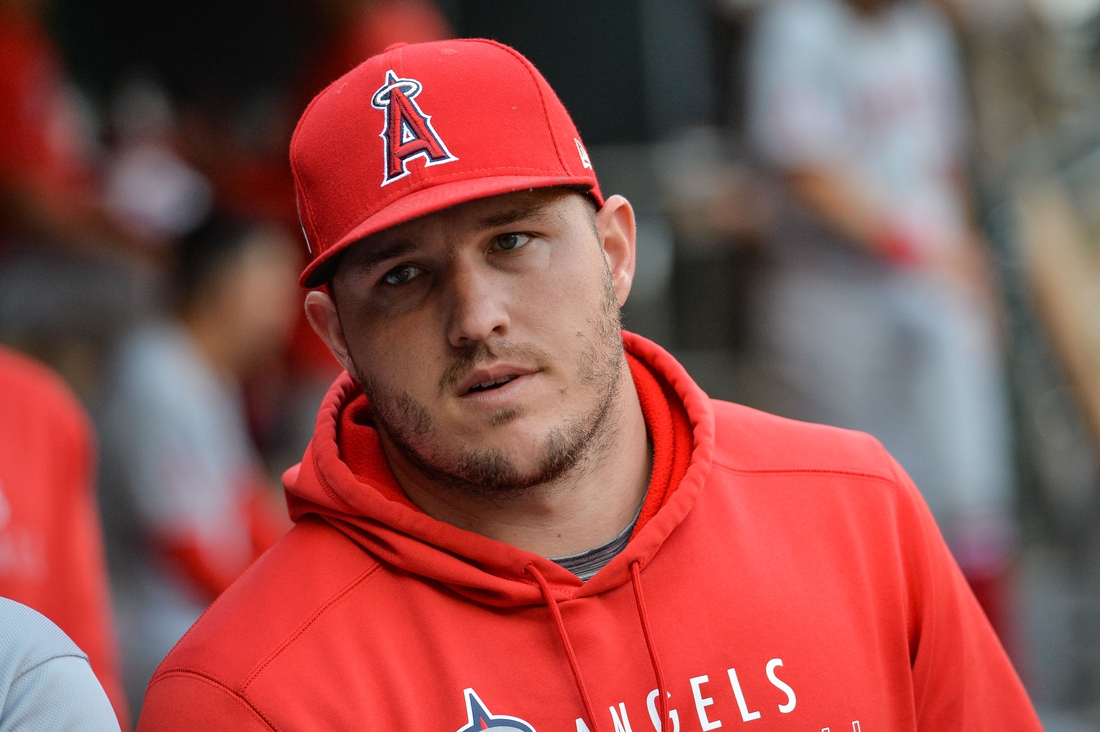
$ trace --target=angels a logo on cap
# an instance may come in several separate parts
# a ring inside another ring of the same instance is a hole
[[[382,184],[384,186],[408,175],[408,163],[412,158],[423,157],[425,167],[455,161],[459,158],[451,154],[431,124],[431,117],[423,112],[415,100],[423,88],[421,82],[410,78],[398,78],[394,71],[388,70],[385,82],[374,94],[371,99],[372,107],[385,111],[385,124],[380,136],[384,140],[386,168]]]

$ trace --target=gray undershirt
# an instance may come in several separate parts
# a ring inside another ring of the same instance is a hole
[[[617,536],[605,543],[591,549],[574,554],[560,557],[551,557],[550,560],[576,575],[583,581],[587,581],[606,565],[626,547],[641,512],[642,505],[640,505],[632,521]]]

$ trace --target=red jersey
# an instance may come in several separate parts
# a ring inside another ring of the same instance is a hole
[[[1041,730],[1024,690],[950,554],[916,488],[876,441],[867,435],[790,421],[708,398],[670,355],[641,337],[625,334],[627,351],[659,384],[672,412],[672,434],[682,412],[690,428],[690,458],[681,475],[672,449],[672,481],[623,551],[586,583],[548,559],[432,519],[405,499],[388,469],[376,434],[360,433],[353,458],[342,451],[341,423],[362,397],[349,376],[338,378],[321,408],[313,440],[302,463],[284,477],[295,528],[223,594],[166,659],[149,685],[139,731],[372,729],[476,732],[495,727],[515,732],[625,732],[733,729],[877,732]]]
[[[96,466],[92,432],[83,409],[61,381],[41,365],[5,349],[0,349],[0,595],[30,606],[58,625],[88,656],[94,672],[107,693],[124,729],[128,724],[128,713],[118,674],[116,648],[102,538],[93,487]]]

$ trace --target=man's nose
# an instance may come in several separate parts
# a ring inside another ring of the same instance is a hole
[[[494,272],[488,267],[469,262],[455,264],[450,273],[447,298],[448,314],[448,343],[457,348],[468,347],[472,343],[506,335],[510,324],[506,303],[506,294],[501,273]]]

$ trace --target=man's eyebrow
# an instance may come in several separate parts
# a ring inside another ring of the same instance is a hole
[[[503,211],[486,216],[480,220],[481,226],[487,228],[495,228],[508,225],[517,221],[541,214],[548,208],[548,203],[544,201],[518,202],[511,207]]]
[[[410,240],[405,239],[394,243],[388,246],[372,249],[358,258],[354,263],[354,268],[368,271],[383,262],[406,255],[416,248],[416,244]]]

